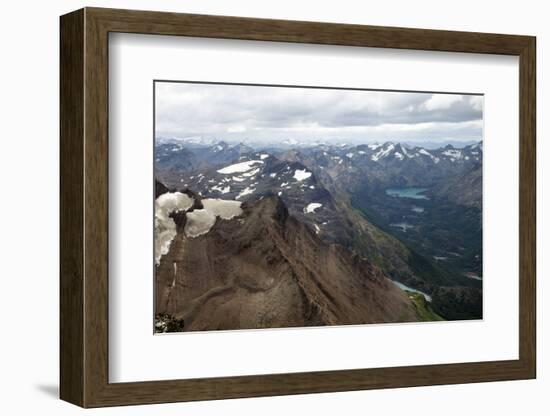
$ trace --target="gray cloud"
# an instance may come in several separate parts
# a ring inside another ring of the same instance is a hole
[[[377,91],[248,86],[242,85],[204,84],[156,82],[156,137],[178,137],[201,136],[209,138],[244,141],[251,140],[269,141],[287,139],[312,140],[348,139],[352,141],[393,140],[465,140],[480,139],[482,132],[482,96]]]

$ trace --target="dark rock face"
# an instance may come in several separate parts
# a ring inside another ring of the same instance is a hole
[[[390,282],[378,268],[341,246],[324,243],[310,228],[291,216],[281,198],[271,196],[256,202],[242,205],[243,214],[228,221],[219,219],[208,233],[195,238],[189,238],[179,230],[168,252],[162,259],[156,270],[156,315],[169,316],[183,324],[183,331],[357,324],[413,321],[417,320],[413,305],[405,293]]]
[[[155,199],[159,197],[161,195],[165,193],[169,192],[169,189],[163,184],[157,180],[155,182]]]
[[[481,164],[477,164],[467,171],[460,175],[458,175],[447,182],[439,184],[434,191],[435,194],[440,197],[445,198],[459,205],[475,207],[481,209],[482,207],[482,168]]]

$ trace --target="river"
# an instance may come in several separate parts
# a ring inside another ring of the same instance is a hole
[[[432,302],[432,297],[429,295],[423,292],[407,286],[397,281],[392,280],[392,281],[396,286],[405,291],[409,291],[415,293],[417,293],[423,295],[426,301],[431,302]]]

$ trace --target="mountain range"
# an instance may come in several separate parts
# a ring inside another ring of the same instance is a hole
[[[174,324],[181,330],[253,328],[426,320],[443,319],[475,319],[481,317],[481,187],[482,143],[478,142],[459,148],[449,145],[435,149],[390,142],[352,146],[318,145],[292,148],[277,146],[254,148],[244,144],[180,142],[161,140],[155,146],[156,197],[180,194],[193,195],[194,206],[177,207],[167,215],[174,224],[171,243],[156,268],[157,299],[156,314],[161,329]],[[209,210],[196,205],[203,201],[232,201],[241,206],[242,212],[232,217],[209,216],[212,226],[206,234],[190,237],[184,232],[187,221]],[[387,192],[392,189],[419,189],[414,197],[397,197]],[[277,270],[265,260],[276,256]],[[237,314],[238,304],[248,310],[246,314]],[[406,293],[396,285],[406,285]]]

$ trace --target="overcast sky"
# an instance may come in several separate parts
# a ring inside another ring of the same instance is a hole
[[[181,138],[201,136],[210,139],[266,143],[285,140],[363,143],[388,140],[399,141],[461,141],[480,140],[482,136],[482,111],[483,97],[471,95],[339,90],[332,89],[270,87],[236,85],[156,82],[156,136]]]

